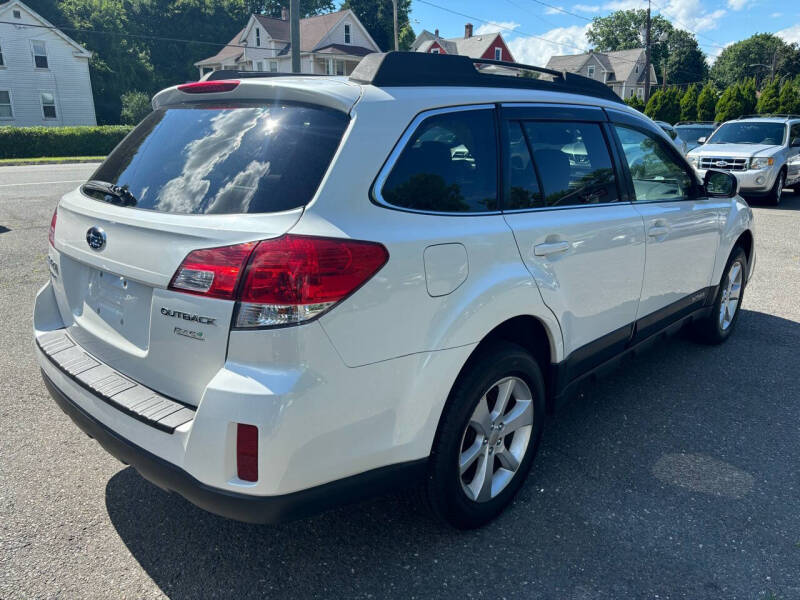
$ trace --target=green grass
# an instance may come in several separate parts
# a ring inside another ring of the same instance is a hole
[[[20,158],[0,159],[0,166],[4,165],[27,164],[67,163],[70,162],[86,162],[101,161],[105,159],[105,156],[79,156],[75,157],[48,157],[26,158]]]

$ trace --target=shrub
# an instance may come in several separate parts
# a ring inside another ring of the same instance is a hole
[[[665,90],[657,90],[650,98],[645,109],[645,114],[655,120],[660,120],[673,124],[680,119],[680,106],[681,92],[679,88],[672,87]]]
[[[697,119],[701,121],[714,121],[715,119],[717,99],[717,92],[711,83],[707,83],[700,92],[697,103]]]
[[[680,120],[685,121],[693,121],[697,120],[697,107],[699,94],[696,85],[692,84],[687,89],[680,103]]]
[[[720,122],[735,119],[745,114],[747,102],[741,84],[737,83],[727,88],[720,97],[717,103],[715,120]]]
[[[78,126],[74,127],[0,127],[0,158],[30,158],[60,156],[94,156],[107,155],[123,138],[133,128],[129,126]]]
[[[779,96],[779,105],[778,112],[785,114],[792,114],[800,112],[800,98],[798,98],[797,90],[794,87],[791,82],[787,81],[781,89]]]
[[[126,124],[135,125],[144,119],[152,110],[151,101],[149,95],[139,91],[129,91],[121,96],[121,100],[122,106],[120,118],[122,123]]]
[[[643,100],[639,96],[635,95],[624,100],[625,104],[643,113],[645,106]]]
[[[780,84],[778,79],[776,78],[765,86],[761,93],[756,106],[756,110],[759,114],[774,113],[778,112],[779,106],[779,102]]]

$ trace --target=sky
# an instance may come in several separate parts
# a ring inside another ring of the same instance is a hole
[[[438,28],[442,37],[463,37],[465,23],[473,22],[475,34],[501,31],[517,62],[543,66],[552,55],[581,53],[590,47],[584,35],[592,17],[606,15],[615,10],[648,7],[645,0],[413,0],[410,17],[415,33],[425,29],[432,32]],[[725,46],[760,32],[775,33],[788,42],[800,42],[800,0],[651,0],[653,14],[662,14],[677,27],[694,33],[710,65]]]

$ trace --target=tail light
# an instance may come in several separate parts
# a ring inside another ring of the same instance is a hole
[[[211,93],[228,92],[233,90],[239,85],[240,81],[238,80],[218,80],[216,81],[201,81],[178,85],[177,88],[181,92],[194,94],[203,93]]]
[[[48,239],[51,246],[55,247],[54,241],[55,239],[55,232],[57,221],[57,206],[51,218],[51,221],[49,229]]]
[[[258,431],[257,426],[237,423],[236,455],[237,459],[237,476],[241,479],[247,481],[258,481]]]
[[[380,243],[344,239],[289,235],[274,239],[219,248],[200,250],[190,253],[178,269],[170,285],[170,289],[196,294],[238,301],[234,326],[242,328],[280,326],[300,323],[319,316],[352,293],[372,277],[388,261],[388,252]]]

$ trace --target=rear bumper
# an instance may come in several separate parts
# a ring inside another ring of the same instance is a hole
[[[57,404],[75,423],[80,429],[93,438],[108,452],[124,463],[133,466],[142,476],[163,489],[176,492],[194,504],[210,512],[229,518],[252,523],[275,523],[304,517],[335,506],[348,503],[418,481],[425,475],[427,459],[423,459],[384,467],[294,493],[268,497],[239,494],[205,485],[177,466],[147,451],[108,428],[68,398],[42,369],[44,383]]]

